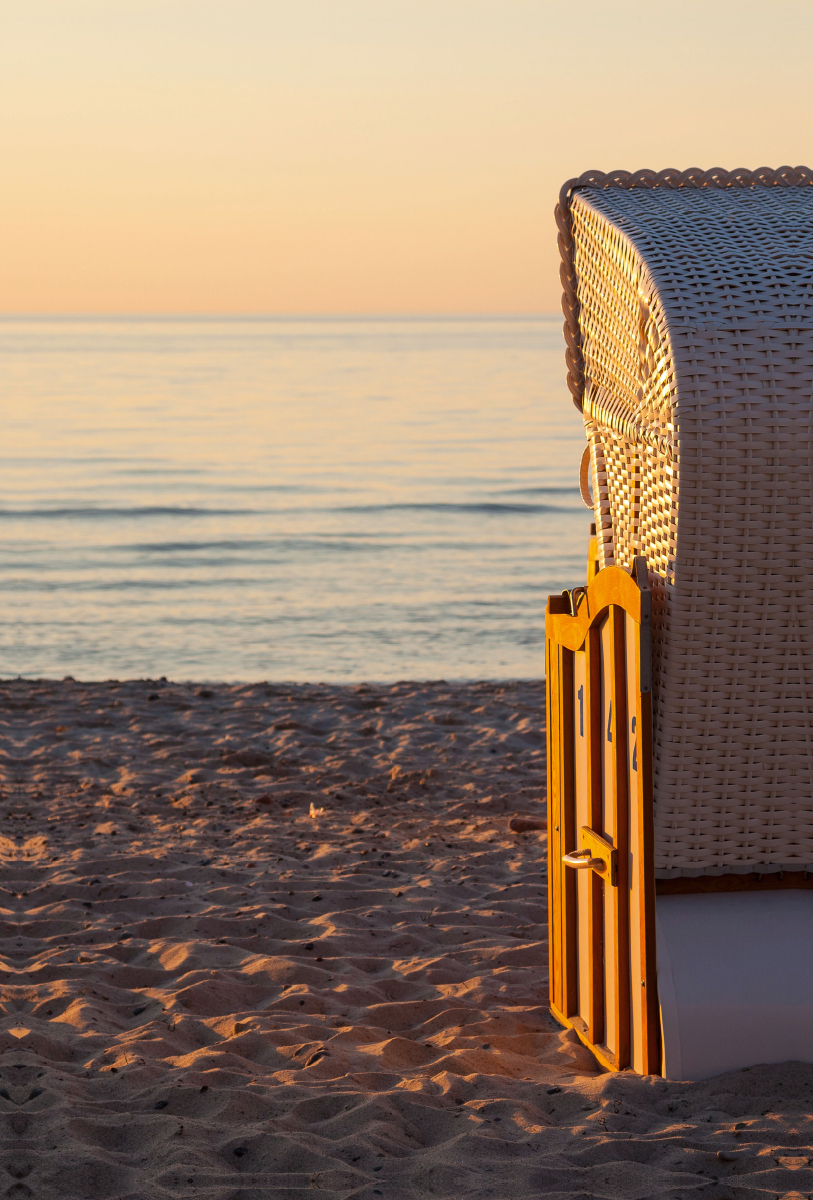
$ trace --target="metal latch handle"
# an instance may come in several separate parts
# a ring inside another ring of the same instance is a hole
[[[604,860],[600,858],[591,857],[592,852],[589,848],[584,850],[570,852],[562,856],[562,863],[575,869],[593,869],[599,872],[604,872],[606,868]]]
[[[562,860],[565,865],[575,869],[593,869],[598,873],[613,887],[618,886],[618,852],[611,842],[586,825],[580,829],[580,849],[571,851],[564,855]]]

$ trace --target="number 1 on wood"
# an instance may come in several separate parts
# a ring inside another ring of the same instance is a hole
[[[582,684],[578,690],[577,695],[579,703],[579,733],[582,738],[584,735],[584,688]]]

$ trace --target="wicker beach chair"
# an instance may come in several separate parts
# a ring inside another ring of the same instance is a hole
[[[813,408],[813,172],[803,167],[741,171],[589,172],[563,186],[558,209],[569,386],[586,428],[581,487],[596,515],[586,586],[550,599],[546,614],[551,1004],[558,1019],[574,1028],[607,1067],[690,1079],[789,1057],[813,1062]]]

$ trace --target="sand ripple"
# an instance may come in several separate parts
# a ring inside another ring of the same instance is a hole
[[[0,1146],[0,1195],[90,1200],[151,1200],[188,1196],[248,1200],[318,1191],[338,1197],[666,1197],[699,1193],[712,1199],[804,1195],[813,1191],[812,1069],[798,1064],[759,1068],[695,1085],[600,1074],[592,1057],[546,1011],[544,832],[510,832],[510,816],[539,817],[544,789],[543,687],[530,684],[399,684],[392,687],[183,686],[154,681],[84,686],[69,680],[58,684],[15,681],[0,685],[2,824],[0,835]]]

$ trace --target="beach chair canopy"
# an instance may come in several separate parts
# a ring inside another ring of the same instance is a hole
[[[803,167],[776,170],[588,173],[564,185],[558,210],[570,390],[585,419],[600,568],[646,557],[652,594],[654,868],[656,877],[813,869],[813,308],[813,172]]]

